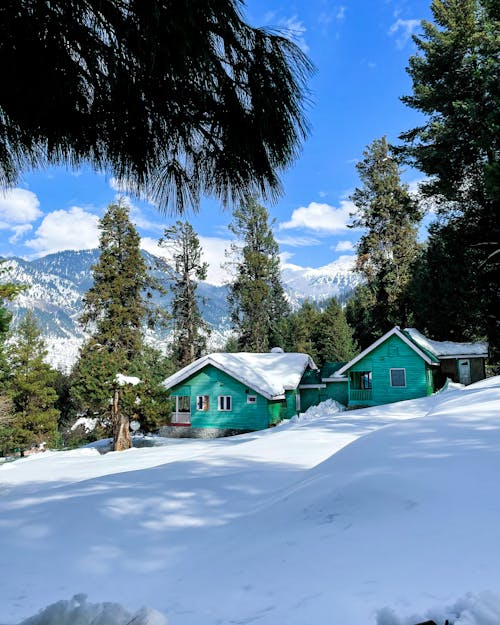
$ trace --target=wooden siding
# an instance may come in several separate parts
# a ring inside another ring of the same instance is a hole
[[[354,371],[372,371],[372,382],[371,399],[357,399],[360,389],[354,390],[349,387],[349,406],[364,405],[377,405],[426,396],[432,392],[432,383],[427,372],[428,366],[423,359],[396,335],[393,335],[351,367],[347,373]],[[406,372],[406,387],[391,387],[390,368],[404,368]]]
[[[171,389],[171,396],[189,395],[191,399],[191,427],[196,428],[223,428],[239,430],[257,430],[267,428],[276,419],[281,407],[281,402],[270,402],[264,397],[215,367],[210,365]],[[232,399],[232,411],[218,411],[218,397],[222,395],[230,395]],[[197,395],[209,395],[209,411],[199,411],[196,407],[196,399]],[[247,404],[247,395],[255,395],[257,399],[255,404]]]
[[[191,428],[215,428],[241,430],[257,430],[264,429],[296,414],[296,390],[286,391],[285,399],[271,401],[212,365],[207,365],[205,368],[171,389],[171,397],[186,395],[190,396],[191,414]],[[218,411],[218,397],[222,395],[232,397],[232,411]],[[200,395],[209,395],[209,409],[205,411],[197,410],[196,399]],[[247,403],[247,395],[252,395],[256,397],[256,402],[252,404]]]

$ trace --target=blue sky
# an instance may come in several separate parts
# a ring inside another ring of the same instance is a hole
[[[355,165],[366,145],[385,134],[394,143],[401,132],[419,123],[419,116],[400,102],[400,96],[411,92],[411,82],[405,70],[409,56],[416,52],[410,34],[419,31],[420,19],[430,19],[429,0],[303,0],[295,2],[247,0],[245,12],[247,18],[254,26],[270,26],[289,30],[318,68],[310,83],[311,99],[308,114],[312,130],[299,159],[283,176],[284,194],[276,204],[267,206],[276,223],[275,232],[284,262],[307,267],[323,266],[353,252],[352,247],[360,233],[346,227],[352,207],[347,198],[358,183]],[[0,255],[30,258],[65,249],[84,249],[97,246],[97,220],[119,191],[114,181],[88,169],[70,171],[63,168],[51,168],[26,174],[15,189],[0,197]],[[231,213],[222,210],[212,199],[203,200],[199,215],[187,215],[201,237],[206,257],[211,265],[210,280],[220,282],[224,277],[219,267],[230,237],[227,227]],[[163,228],[173,220],[160,213],[152,206],[131,197],[131,215],[143,239],[144,247],[153,251]],[[417,171],[405,171],[404,180],[415,184],[423,176]]]

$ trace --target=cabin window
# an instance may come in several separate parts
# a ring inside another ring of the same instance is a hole
[[[208,411],[209,409],[209,396],[207,395],[200,395],[196,397],[196,407],[198,411]]]
[[[257,396],[255,395],[247,395],[247,404],[256,404],[257,402]]]
[[[177,396],[175,397],[176,407],[176,412],[181,413],[190,413],[191,408],[190,407],[190,396]]]
[[[406,387],[406,372],[405,368],[394,368],[390,370],[390,378],[392,387]]]
[[[232,409],[232,397],[230,396],[219,396],[218,399],[218,410],[221,411],[231,411]]]
[[[351,373],[351,388],[355,390],[372,390],[372,371],[356,371]]]

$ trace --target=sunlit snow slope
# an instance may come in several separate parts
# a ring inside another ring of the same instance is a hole
[[[0,551],[4,565],[0,590],[0,623],[16,623],[48,604],[86,592],[92,602],[117,601],[133,611],[144,605],[161,611],[172,625],[226,625],[237,623],[304,625],[370,625],[387,609],[399,615],[423,615],[436,604],[443,609],[465,594],[500,589],[500,377],[428,398],[369,409],[304,418],[270,430],[228,439],[205,441],[174,440],[168,446],[99,456],[92,450],[44,454],[0,467]]]

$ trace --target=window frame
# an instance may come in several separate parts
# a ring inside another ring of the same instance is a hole
[[[210,410],[210,396],[208,395],[197,395],[196,398],[196,410],[202,412],[206,412]]]
[[[407,387],[406,374],[406,368],[402,367],[393,367],[395,368],[390,368],[390,382],[391,388],[405,388]],[[393,381],[392,372],[395,371],[403,371],[404,379],[403,378],[404,384],[394,384]]]
[[[175,395],[175,412],[179,414],[191,414],[191,395]],[[188,410],[179,408],[179,404],[184,404],[184,409],[186,403],[189,407]]]
[[[223,412],[231,412],[232,410],[232,396],[230,395],[219,395],[218,398],[217,407],[218,411]],[[227,407],[227,400],[229,400],[229,407]]]
[[[246,403],[250,405],[256,405],[257,403],[257,395],[249,395],[251,394],[247,395],[247,401]]]

